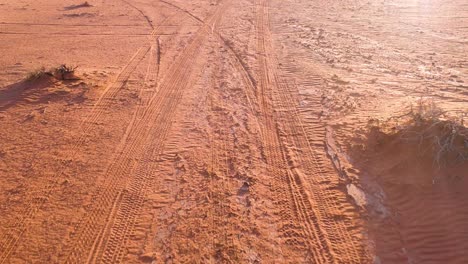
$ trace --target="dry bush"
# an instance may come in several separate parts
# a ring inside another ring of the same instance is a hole
[[[31,72],[27,74],[26,78],[25,79],[26,81],[31,82],[39,79],[46,76],[52,76],[59,80],[66,80],[75,79],[74,75],[75,69],[76,71],[77,66],[69,66],[65,64],[63,64],[58,67],[52,68],[48,70],[47,71],[45,67],[42,67]]]
[[[417,104],[410,107],[410,111],[403,115],[395,116],[383,121],[374,119],[370,120],[368,126],[370,135],[375,135],[379,134],[380,138],[385,137],[394,139],[391,141],[411,145],[417,145],[420,151],[421,155],[431,155],[434,164],[439,168],[449,165],[468,160],[468,128],[464,126],[463,118],[456,118],[450,117],[435,104],[433,100],[428,100],[420,99]]]
[[[43,67],[40,68],[35,70],[28,73],[26,76],[25,80],[29,82],[31,82],[39,79],[47,75],[50,75],[50,72],[46,71],[47,70]]]
[[[53,69],[51,69],[51,71],[56,78],[60,80],[64,80],[68,79],[73,78],[74,73],[77,67],[78,66],[68,66],[65,64],[63,64],[58,67]]]

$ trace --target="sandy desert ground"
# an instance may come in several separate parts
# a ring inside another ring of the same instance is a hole
[[[455,263],[468,263],[468,136],[465,124],[468,120],[468,3],[463,0],[156,0],[6,0],[0,1],[0,263]],[[73,74],[65,78],[36,71],[42,67],[46,69],[63,65],[78,66]],[[414,114],[419,108],[430,114],[429,121]]]

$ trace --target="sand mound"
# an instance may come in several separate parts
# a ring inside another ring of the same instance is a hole
[[[460,231],[468,229],[468,210],[466,209],[468,180],[468,130],[460,119],[447,119],[443,112],[432,104],[426,104],[405,115],[392,118],[384,122],[372,119],[369,123],[369,129],[362,141],[353,150],[353,162],[362,174],[361,184],[364,188],[364,192],[374,197],[379,197],[380,202],[389,213],[377,216],[371,216],[370,229],[375,241],[377,256],[384,261],[391,263],[424,263],[434,259],[447,261],[438,263],[466,263],[466,247],[468,240]],[[380,194],[375,196],[375,190],[379,190]],[[368,186],[379,186],[372,189]]]
[[[401,183],[422,184],[434,184],[438,181],[453,181],[461,178],[468,169],[468,130],[463,124],[463,120],[445,119],[442,111],[431,104],[420,105],[417,110],[402,116],[392,118],[384,122],[372,119],[369,123],[369,129],[366,139],[357,150],[360,161],[371,162],[366,167],[370,168],[376,175],[389,174],[389,180]]]
[[[86,97],[85,95],[90,88],[88,84],[75,75],[75,71],[76,67],[70,67],[62,64],[61,66],[47,70],[43,67],[30,72],[23,80],[0,88],[0,112],[15,106],[28,105],[48,104],[54,101],[61,101],[65,100],[68,104],[79,103],[84,101]]]

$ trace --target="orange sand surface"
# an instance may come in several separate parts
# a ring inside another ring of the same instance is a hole
[[[467,1],[415,0],[90,0],[86,2],[71,0],[5,0],[0,2],[0,263],[416,263],[468,263],[468,135],[462,133],[468,111],[468,5]],[[411,129],[396,122],[387,132],[367,132],[370,122],[406,116],[408,109],[426,99],[443,111],[444,122],[435,119]],[[72,74],[60,75],[50,68],[62,65],[78,66]],[[447,130],[449,120],[462,125]],[[441,134],[453,136],[453,140],[441,141]]]

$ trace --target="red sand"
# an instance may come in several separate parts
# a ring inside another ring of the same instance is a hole
[[[468,7],[464,1],[383,1],[175,0],[153,1],[148,0],[88,1],[89,5],[68,0],[7,1],[0,5],[0,263],[468,263],[468,219],[466,185],[466,161],[457,171],[460,182],[446,181],[426,184],[425,171],[434,172],[428,164],[416,168],[410,161],[412,150],[388,147],[378,150],[370,160],[352,159],[347,152],[357,130],[365,127],[369,118],[386,118],[400,113],[405,106],[421,97],[430,97],[443,109],[455,115],[467,114]],[[49,76],[28,82],[23,79],[34,69],[56,67],[64,63],[78,66],[75,80],[59,80]]]

